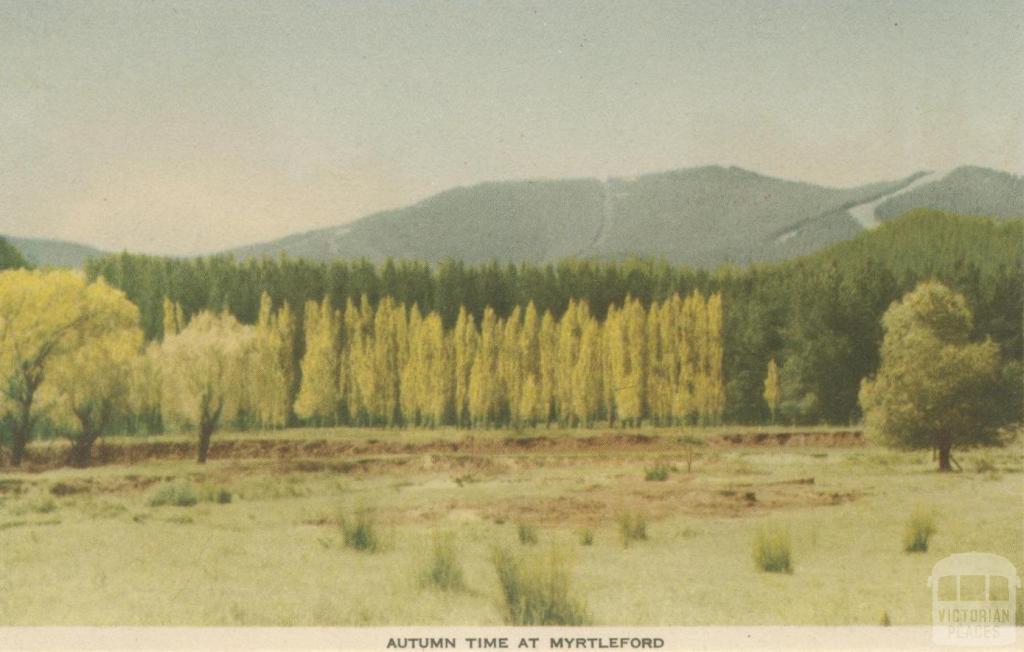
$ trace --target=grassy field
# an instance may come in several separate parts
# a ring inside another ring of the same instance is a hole
[[[358,455],[213,459],[204,468],[188,460],[153,459],[135,464],[0,474],[0,623],[7,625],[486,625],[505,623],[500,584],[492,560],[496,546],[533,558],[556,553],[569,564],[572,589],[588,622],[599,625],[879,624],[885,614],[893,625],[930,623],[930,595],[925,584],[933,563],[953,552],[994,551],[1024,570],[1024,456],[1020,446],[959,454],[965,472],[939,475],[929,453],[899,453],[872,447],[720,446],[699,448],[687,473],[688,451],[664,430],[656,443],[637,443],[621,437],[598,438],[586,446],[557,446],[560,437],[593,438],[597,432],[539,431],[545,445],[450,446],[466,440],[466,433],[306,430],[272,435],[287,438],[402,442],[401,446],[361,450]],[[764,573],[754,563],[753,544],[766,525],[789,536],[792,572]],[[446,533],[465,586],[444,592],[426,583],[435,536]],[[934,514],[935,531],[925,552],[904,553],[904,531],[915,510]],[[379,541],[375,552],[347,547],[342,524],[371,511]],[[619,523],[625,513],[646,525],[647,538],[624,544]],[[473,433],[474,441],[511,437],[506,433]],[[536,533],[537,544],[520,543],[523,529]]]

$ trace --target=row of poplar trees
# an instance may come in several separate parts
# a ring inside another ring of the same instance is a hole
[[[610,308],[603,322],[598,320],[584,301],[573,301],[558,321],[547,311],[540,315],[532,302],[503,319],[488,307],[479,322],[463,308],[451,329],[445,329],[440,314],[402,305],[385,296],[374,308],[366,297],[335,311],[328,301],[306,303],[303,322],[305,348],[298,371],[294,367],[295,319],[287,303],[272,312],[269,297],[264,296],[256,329],[259,352],[251,404],[262,427],[287,426],[293,415],[304,422],[320,424],[492,427],[549,424],[588,426],[597,422],[639,424],[717,423],[724,409],[722,298],[718,293],[706,298],[695,292],[684,299],[677,295],[647,307],[632,298]]]

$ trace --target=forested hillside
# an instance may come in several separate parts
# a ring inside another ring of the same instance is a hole
[[[275,310],[288,303],[296,322],[292,364],[297,370],[306,346],[303,335],[304,305],[327,298],[331,310],[343,310],[348,303],[376,306],[384,296],[425,313],[436,312],[444,329],[454,328],[462,306],[478,325],[488,307],[502,320],[533,303],[538,314],[561,320],[572,300],[585,301],[595,320],[604,321],[610,307],[635,298],[643,307],[678,296],[722,294],[725,397],[723,419],[735,422],[763,422],[770,416],[762,394],[767,365],[774,358],[781,367],[783,420],[845,422],[859,418],[856,396],[861,379],[876,369],[881,338],[880,317],[889,304],[926,278],[936,278],[967,297],[975,317],[976,336],[991,336],[1000,346],[1005,370],[1007,417],[1021,415],[1019,377],[1024,350],[1020,317],[1023,308],[1021,275],[1024,222],[953,216],[922,210],[814,255],[784,263],[703,271],[647,260],[607,263],[573,260],[544,265],[469,265],[448,260],[434,267],[418,262],[388,262],[380,267],[366,261],[321,263],[284,258],[237,261],[227,256],[187,261],[122,254],[92,261],[86,266],[89,278],[105,277],[139,306],[146,337],[159,340],[164,334],[164,298],[180,304],[184,320],[201,310],[228,310],[246,324],[258,321],[261,293],[267,292]]]
[[[742,263],[808,252],[836,240],[803,237],[781,249],[775,241],[788,230],[900,189],[909,179],[877,183],[849,189],[831,188],[769,177],[735,167],[707,166],[626,178],[512,181],[487,183],[445,191],[410,207],[373,214],[346,226],[318,230],[231,251],[237,257],[284,254],[310,259],[364,258],[380,263],[391,257],[436,262],[450,258],[474,264],[490,261],[539,263],[554,262],[570,256],[616,261],[631,255],[661,259],[673,263],[709,267],[728,262]]]
[[[81,268],[88,258],[101,256],[106,253],[94,247],[61,240],[11,237],[6,239],[32,264],[41,267]]]
[[[19,250],[12,245],[4,238],[0,238],[0,270],[5,269],[24,267],[28,265],[28,263]]]

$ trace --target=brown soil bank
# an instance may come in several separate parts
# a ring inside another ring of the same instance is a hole
[[[352,440],[319,438],[301,439],[249,438],[212,440],[209,459],[277,459],[281,460],[342,458],[354,456],[436,454],[527,454],[532,453],[613,452],[617,453],[679,451],[687,446],[680,436],[619,433],[605,433],[587,437],[528,436],[499,438],[467,436],[458,440],[439,440],[415,443],[380,439]],[[753,447],[776,446],[827,447],[856,447],[864,444],[861,431],[803,431],[762,433],[714,434],[705,439],[711,447]],[[91,465],[130,464],[152,460],[193,460],[196,455],[196,442],[178,440],[133,442],[129,438],[97,443]],[[68,445],[52,444],[45,446],[31,446],[27,452],[24,467],[28,471],[38,471],[65,466],[68,456]]]

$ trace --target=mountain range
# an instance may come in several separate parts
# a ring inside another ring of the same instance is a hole
[[[451,189],[404,208],[375,213],[347,225],[305,232],[224,252],[239,258],[284,255],[306,259],[365,258],[378,262],[391,257],[436,262],[449,257],[474,264],[491,260],[539,263],[570,257],[612,259],[634,256],[662,258],[670,262],[703,267],[785,259],[805,254],[853,236],[916,207],[1003,219],[1024,217],[1024,178],[987,168],[961,167],[948,171],[922,171],[902,179],[842,189],[774,178],[735,167],[706,166],[626,178],[507,181]],[[11,242],[37,265],[77,266],[100,250],[72,243],[11,238]]]

